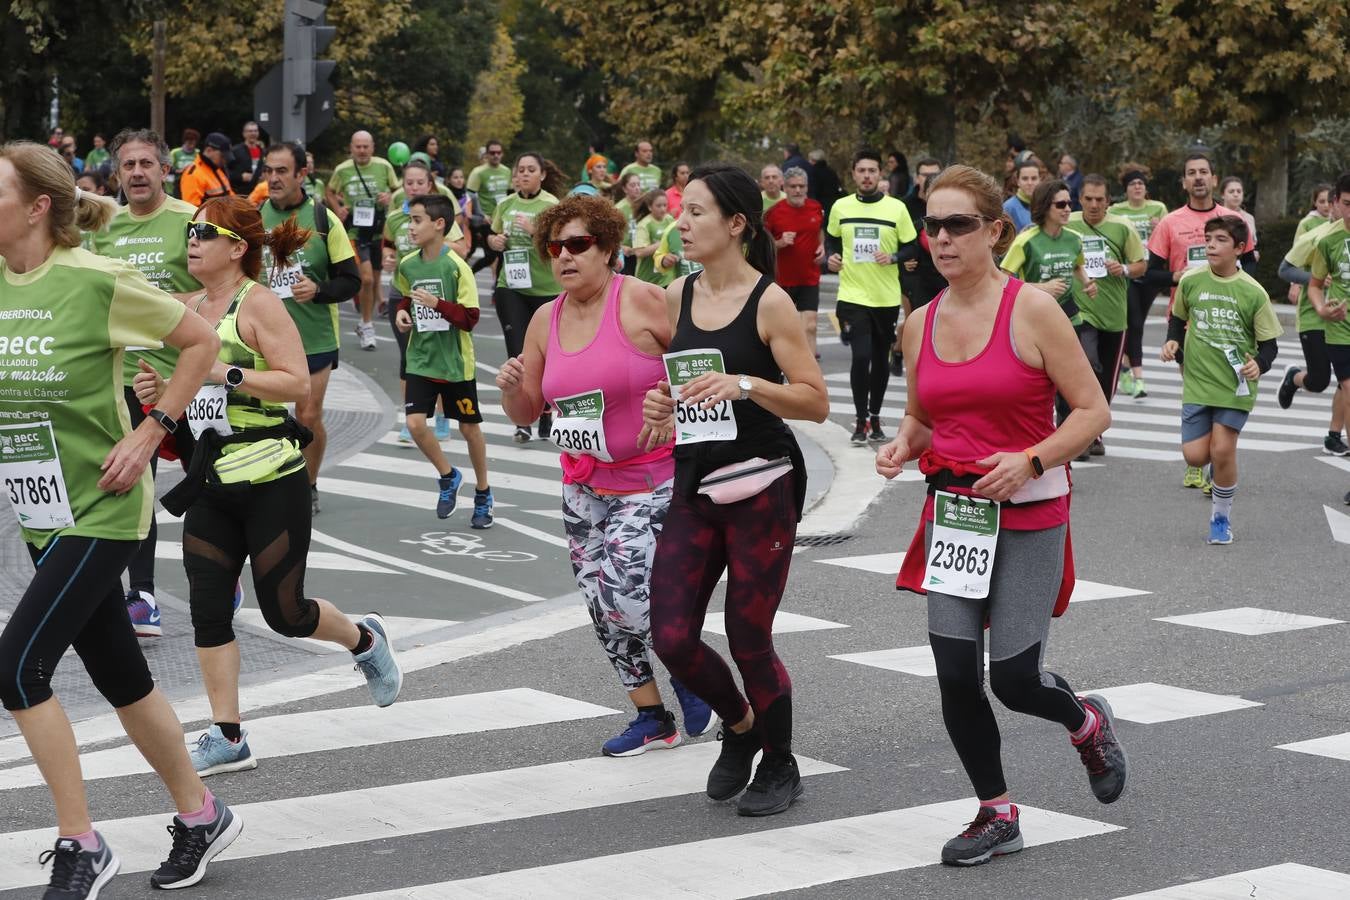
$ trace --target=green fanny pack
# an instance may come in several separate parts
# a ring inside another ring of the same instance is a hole
[[[300,450],[298,442],[288,438],[263,438],[233,452],[221,455],[215,462],[213,467],[220,484],[237,484],[257,481],[273,474],[285,465],[294,461]]]

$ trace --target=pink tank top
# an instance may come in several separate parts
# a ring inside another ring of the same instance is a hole
[[[1020,452],[1048,437],[1054,430],[1055,387],[1045,371],[1028,366],[1017,356],[1011,326],[1015,298],[1024,282],[1010,277],[1005,286],[990,341],[980,353],[965,362],[951,363],[939,359],[932,339],[946,290],[929,307],[916,373],[918,398],[932,425],[931,450],[946,459],[974,463],[996,452]],[[1001,526],[1015,530],[1039,530],[1068,522],[1067,496],[1022,506],[1003,505]],[[925,504],[924,519],[932,520],[932,497]],[[956,487],[955,493],[973,493]]]
[[[617,274],[613,280],[597,334],[585,347],[573,353],[562,349],[558,334],[559,320],[568,294],[561,294],[553,306],[541,389],[546,402],[552,405],[556,399],[601,390],[605,404],[602,418],[607,448],[615,464],[596,467],[585,483],[597,489],[626,492],[648,492],[674,477],[674,460],[668,455],[659,460],[623,465],[624,461],[648,455],[636,444],[643,422],[642,410],[645,393],[666,377],[661,356],[646,354],[635,347],[624,331],[620,319],[620,297],[625,277]]]

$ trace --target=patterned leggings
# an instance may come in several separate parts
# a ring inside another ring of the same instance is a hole
[[[598,637],[626,690],[630,692],[650,683],[654,678],[650,657],[650,574],[657,543],[671,498],[673,481],[666,481],[653,492],[612,496],[600,495],[581,484],[564,484],[562,508],[574,575],[587,604]]]

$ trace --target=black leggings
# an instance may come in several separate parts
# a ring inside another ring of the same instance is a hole
[[[747,706],[724,659],[701,639],[709,601],[724,570],[728,573],[725,620],[730,651],[769,748],[789,753],[791,735],[790,678],[773,645],[772,626],[787,581],[797,524],[795,475],[788,473],[751,498],[721,506],[702,496],[685,500],[677,486],[658,541],[650,579],[651,634],[655,651],[673,675],[713,708],[730,725],[745,719]]]
[[[58,535],[42,551],[30,544],[28,549],[37,571],[0,636],[0,700],[8,711],[31,709],[51,698],[50,680],[65,651],[73,645],[97,689],[115,709],[140,701],[154,689],[154,683],[132,627],[121,588],[120,575],[141,542]]]
[[[1325,331],[1299,331],[1299,337],[1305,361],[1303,389],[1313,393],[1319,393],[1325,390],[1331,381],[1332,369],[1325,338]]]
[[[844,301],[837,301],[836,316],[849,327],[852,358],[850,381],[857,419],[863,419],[880,414],[890,375],[889,352],[894,343],[900,307],[869,307]]]
[[[1132,366],[1143,366],[1143,340],[1146,321],[1156,292],[1153,288],[1145,287],[1134,279],[1128,282],[1127,305],[1127,327],[1124,353],[1128,358]]]
[[[319,614],[318,604],[304,596],[304,579],[311,534],[311,509],[309,483],[304,468],[274,481],[231,489],[208,488],[187,512],[184,521],[183,560],[190,587],[190,606],[196,646],[208,649],[233,642],[233,591],[246,557],[252,562],[255,593],[268,626],[281,635],[292,638],[310,637],[318,626]]]
[[[1100,331],[1092,325],[1084,323],[1074,326],[1080,343],[1106,400],[1110,403],[1115,393],[1125,335],[1121,332],[1110,332]],[[1062,396],[1056,393],[1056,407],[1060,424],[1070,412],[1069,405]]]
[[[498,318],[505,340],[508,357],[516,357],[522,353],[525,334],[533,314],[546,303],[553,299],[553,295],[528,295],[507,288],[499,287],[494,290],[493,300]]]

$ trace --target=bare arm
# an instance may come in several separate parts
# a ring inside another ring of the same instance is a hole
[[[890,480],[900,473],[904,463],[919,456],[930,447],[932,434],[931,422],[918,397],[916,369],[921,349],[927,311],[933,307],[929,305],[914,311],[905,320],[902,327],[902,347],[906,370],[907,397],[904,417],[900,424],[896,437],[878,450],[876,464],[877,472]]]
[[[251,346],[256,348],[267,363],[268,371],[244,370],[245,378],[238,390],[262,400],[277,402],[302,402],[308,398],[310,387],[308,368],[302,342],[293,320],[280,299],[270,290],[259,287],[252,290],[240,316],[241,337]],[[223,384],[228,365],[218,361],[211,369],[210,380]]]

